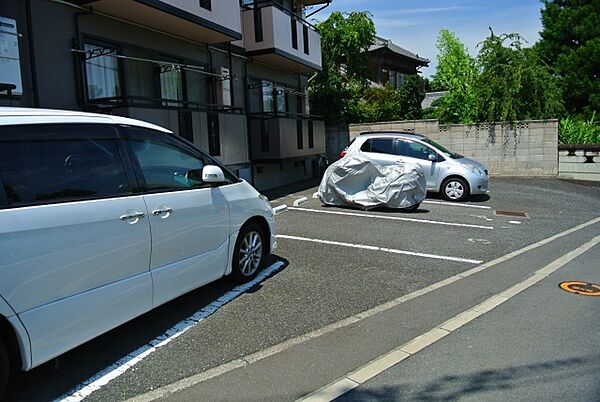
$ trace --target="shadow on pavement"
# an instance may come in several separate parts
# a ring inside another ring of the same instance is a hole
[[[550,384],[560,380],[585,376],[594,379],[600,378],[600,355],[592,355],[505,368],[485,370],[466,375],[447,375],[429,383],[419,384],[408,384],[402,382],[402,378],[398,378],[398,386],[385,386],[373,389],[359,387],[347,394],[340,397],[336,401],[439,401],[448,401],[461,400],[466,397],[477,400],[485,400],[492,397],[485,392],[500,392],[513,389],[530,387],[534,385]],[[595,395],[589,395],[589,400],[599,400],[599,388],[595,388]],[[537,397],[530,394],[524,394],[523,400]],[[498,393],[493,399],[503,398]],[[598,383],[589,384],[598,387]]]
[[[59,357],[28,372],[17,373],[5,397],[6,401],[49,401],[60,397],[91,377],[163,334],[170,328],[207,306],[238,285],[227,278],[223,278],[181,296],[94,339]],[[284,262],[283,266],[269,277],[265,281],[286,269],[289,263],[286,259],[270,255],[265,261],[265,268],[277,262]],[[261,282],[257,284],[244,293],[255,293],[262,288]]]

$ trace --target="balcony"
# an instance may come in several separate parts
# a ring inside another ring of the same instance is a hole
[[[247,54],[255,60],[292,71],[302,73],[317,71],[321,70],[321,57],[320,36],[311,24],[276,3],[268,1],[252,8],[246,7],[242,12],[243,41],[238,42],[246,49]]]
[[[94,12],[98,12],[129,21],[160,31],[198,42],[212,44],[241,39],[241,24],[239,10],[239,0],[208,0],[204,1],[194,0],[70,0],[70,2],[83,6],[92,8]]]
[[[249,125],[251,140],[252,160],[263,162],[278,162],[285,160],[301,159],[307,156],[325,154],[325,127],[323,121],[309,118],[275,117],[251,118]]]

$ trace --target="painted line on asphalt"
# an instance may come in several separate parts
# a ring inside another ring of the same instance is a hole
[[[445,202],[441,201],[435,201],[425,200],[421,203],[434,204],[447,206],[462,207],[470,208],[483,209],[491,209],[491,207],[489,206],[474,205],[470,204],[458,203]]]
[[[277,235],[277,238],[292,240],[310,242],[345,247],[369,250],[370,251],[378,251],[395,254],[399,254],[419,257],[466,263],[479,264],[483,262],[482,260],[478,260],[456,257],[432,254],[408,251],[382,247],[376,246],[342,242],[320,239],[315,239],[296,236],[284,235]]]
[[[352,212],[334,211],[330,211],[306,208],[288,207],[289,211],[299,211],[311,213],[317,213],[337,215],[348,216],[353,216],[367,218],[412,222],[430,224],[434,224],[447,226],[451,226],[472,228],[492,230],[494,226],[488,226],[468,224],[438,221],[409,218],[394,216],[386,216]]]
[[[584,223],[500,257],[496,259],[418,290],[357,314],[267,348],[244,357],[213,368],[129,399],[125,402],[151,402],[168,396],[243,366],[257,362],[301,344],[309,340],[317,338],[389,310],[407,302],[461,280],[465,278],[493,267],[498,264],[540,247],[592,225],[600,222],[600,216],[588,222]]]
[[[251,288],[281,270],[286,264],[282,262],[277,262],[259,272],[257,276],[250,282],[237,286],[184,320],[176,324],[159,336],[134,351],[85,381],[64,395],[54,401],[71,402],[81,401],[113,380],[120,376],[154,352],[166,345],[183,334],[203,320],[216,312],[217,310],[246,292]]]
[[[363,366],[349,373],[345,376],[297,400],[304,402],[327,402],[347,393],[385,371],[440,340],[461,327],[491,311],[518,294],[536,284],[600,243],[600,235],[596,237],[544,267],[538,270],[531,276],[525,280],[520,282],[493,296],[481,303],[466,310],[427,332],[414,338],[410,341],[375,359]]]

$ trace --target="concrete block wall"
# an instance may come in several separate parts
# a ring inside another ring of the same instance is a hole
[[[600,146],[587,147],[585,146],[576,147],[572,146],[559,147],[559,172],[558,177],[562,179],[593,181],[600,182]]]
[[[474,125],[440,125],[437,120],[418,120],[416,121],[404,121],[384,122],[368,124],[353,124],[349,126],[349,139],[354,138],[362,132],[377,131],[402,131],[423,134],[451,150],[483,163],[487,165],[492,175],[501,176],[556,176],[558,172],[558,159],[557,155],[558,137],[558,120],[523,121],[508,123],[482,123]]]

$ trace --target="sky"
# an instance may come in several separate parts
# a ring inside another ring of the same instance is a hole
[[[333,0],[330,6],[309,18],[310,21],[323,21],[334,11],[366,11],[371,12],[378,36],[391,40],[396,44],[414,53],[431,60],[429,67],[420,69],[425,77],[429,77],[435,73],[437,50],[435,45],[439,30],[445,28],[455,33],[474,57],[478,51],[477,45],[489,35],[491,26],[495,34],[518,32],[532,45],[538,40],[541,28],[540,11],[542,5],[540,0],[426,0]]]

